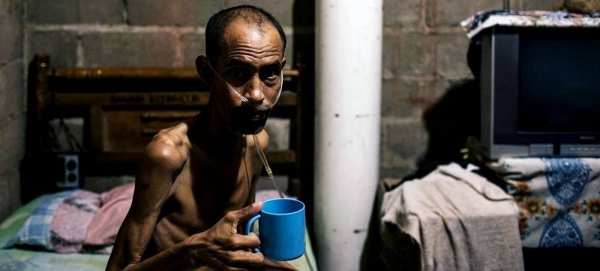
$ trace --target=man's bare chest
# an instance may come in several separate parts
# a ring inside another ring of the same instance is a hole
[[[175,181],[169,197],[163,206],[161,212],[163,215],[159,222],[179,228],[179,230],[191,233],[205,230],[211,227],[229,211],[236,210],[243,208],[248,201],[249,198],[253,180],[251,172],[242,168],[226,170],[222,168],[199,167],[194,170],[184,171],[180,175]]]

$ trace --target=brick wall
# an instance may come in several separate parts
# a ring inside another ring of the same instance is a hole
[[[0,0],[0,32],[2,36],[0,40],[0,148],[1,152],[0,159],[0,220],[20,205],[19,167],[20,159],[24,152],[25,118],[25,107],[22,93],[23,85],[23,69],[22,50],[23,46],[22,29],[22,0]]]
[[[203,0],[106,0],[92,3],[87,0],[26,0],[28,6],[26,18],[26,60],[30,61],[35,53],[50,53],[52,67],[64,67],[68,66],[89,67],[109,66],[122,67],[193,67],[195,57],[204,52],[204,27],[210,16],[223,8],[239,4],[250,3],[265,8],[278,18],[288,36],[293,36],[292,15],[293,0],[261,1],[223,0],[219,1]],[[286,57],[291,58],[291,50],[286,50]],[[293,47],[293,39],[291,41],[289,49]]]
[[[414,171],[419,161],[428,150],[429,135],[423,124],[423,114],[442,99],[451,85],[463,79],[472,77],[466,63],[466,53],[469,40],[458,24],[476,11],[503,8],[503,1],[499,0],[384,0],[383,82],[381,145],[381,157],[380,172],[381,178],[400,178]],[[510,0],[511,9],[520,10],[550,10],[556,1],[550,0]],[[449,133],[456,132],[448,129]]]
[[[311,74],[314,50],[314,0],[105,0],[101,1],[79,0],[0,0],[0,29],[3,37],[0,41],[0,148],[4,151],[0,165],[0,219],[18,205],[18,157],[22,157],[24,142],[24,113],[23,76],[25,63],[29,63],[35,53],[43,52],[51,54],[51,67],[144,66],[171,67],[192,67],[194,58],[203,52],[204,25],[211,14],[222,8],[245,3],[261,6],[273,13],[281,22],[288,36],[289,44],[286,54],[289,66],[301,59],[307,66],[307,74]],[[381,141],[381,177],[399,178],[414,170],[419,159],[427,150],[429,136],[423,125],[423,113],[441,99],[453,82],[470,77],[465,58],[468,40],[457,24],[477,10],[502,8],[502,0],[384,0],[383,87]],[[512,9],[550,9],[555,0],[511,0]],[[314,81],[308,80],[305,85],[309,90]],[[311,127],[306,127],[307,135],[311,135]]]

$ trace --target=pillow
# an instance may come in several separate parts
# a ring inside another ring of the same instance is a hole
[[[104,246],[114,244],[118,231],[128,212],[132,201],[134,189],[134,183],[126,183],[128,184],[121,185],[101,194],[102,206],[90,224],[85,241],[85,245],[96,246]]]
[[[525,158],[501,158],[495,166],[500,175],[506,180],[508,193],[512,195],[520,208],[519,215],[519,229],[523,247],[600,247],[600,158],[588,158],[544,157],[540,158],[529,157]]]
[[[8,242],[14,237],[15,237],[21,228],[29,218],[37,207],[51,195],[43,195],[38,197],[26,204],[19,207],[3,221],[0,225],[0,248],[8,247]]]
[[[19,229],[16,235],[12,236],[11,239],[2,247],[32,246],[58,252],[77,252],[81,249],[89,223],[97,211],[100,205],[100,195],[95,193],[79,189],[75,189],[48,195],[42,199]]]

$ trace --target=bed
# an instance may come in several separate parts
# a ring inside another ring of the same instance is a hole
[[[46,271],[87,270],[92,271],[105,269],[112,246],[108,238],[114,240],[117,228],[114,223],[110,225],[94,222],[97,220],[105,220],[106,216],[111,216],[113,221],[118,220],[110,213],[99,214],[93,217],[80,218],[81,210],[69,212],[66,216],[71,217],[78,217],[74,221],[61,224],[59,230],[63,233],[53,234],[50,238],[48,228],[56,229],[50,220],[43,220],[53,216],[55,221],[60,214],[59,207],[55,209],[50,208],[53,202],[62,201],[59,205],[67,199],[71,199],[82,194],[92,197],[96,194],[82,189],[76,189],[68,191],[41,195],[21,207],[13,213],[0,224],[0,270],[42,270]],[[312,247],[310,236],[306,241],[306,255],[288,262],[299,270],[318,270]],[[105,241],[106,246],[88,245],[88,240],[92,239],[91,228],[108,228],[114,235],[104,232],[95,231],[101,236],[108,237]],[[262,190],[257,193],[257,197],[263,200],[278,195],[268,190]],[[55,242],[55,235],[70,237],[70,242]],[[120,200],[121,210],[125,210],[124,205],[127,200],[124,193],[120,193]],[[13,245],[15,237],[30,245]],[[119,190],[124,191],[128,184],[115,187],[111,191]],[[113,204],[109,203],[110,209],[116,208],[113,200]],[[83,227],[90,229],[86,232],[82,231]],[[122,219],[125,213],[120,212]],[[99,219],[98,216],[104,216],[104,219]],[[28,224],[27,231],[23,231]],[[61,216],[65,217],[64,211]]]
[[[37,54],[29,67],[26,154],[21,164],[21,199],[24,204],[0,224],[0,270],[104,270],[112,245],[108,228],[114,229],[130,203],[135,173],[144,147],[158,131],[192,116],[204,108],[210,93],[192,68],[52,68],[49,55]],[[272,112],[266,128],[272,138],[266,156],[280,186],[288,196],[302,199],[299,178],[301,149],[301,71],[297,69],[284,69],[284,89],[280,99]],[[266,175],[259,180],[257,199],[266,199],[278,196]],[[290,262],[300,270],[309,270],[307,259],[303,257]],[[307,238],[307,256],[316,271],[310,238]],[[100,232],[99,238],[90,238]]]

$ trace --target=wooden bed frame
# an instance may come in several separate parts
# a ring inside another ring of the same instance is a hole
[[[26,156],[22,164],[22,197],[24,202],[40,194],[60,190],[52,181],[48,181],[49,172],[55,172],[54,158],[61,153],[52,148],[52,138],[49,134],[51,120],[70,118],[83,118],[83,142],[79,142],[80,148],[72,153],[81,159],[80,180],[90,176],[121,175],[134,175],[144,147],[159,130],[173,125],[194,115],[204,108],[209,98],[209,92],[193,68],[51,68],[50,55],[38,54],[31,63],[29,70],[28,91],[28,116]],[[290,120],[289,149],[268,151],[266,156],[275,174],[288,176],[288,194],[299,197],[300,185],[298,180],[300,169],[301,143],[301,74],[299,69],[287,69],[283,71],[284,85],[280,99],[271,114],[271,118],[284,118]]]

